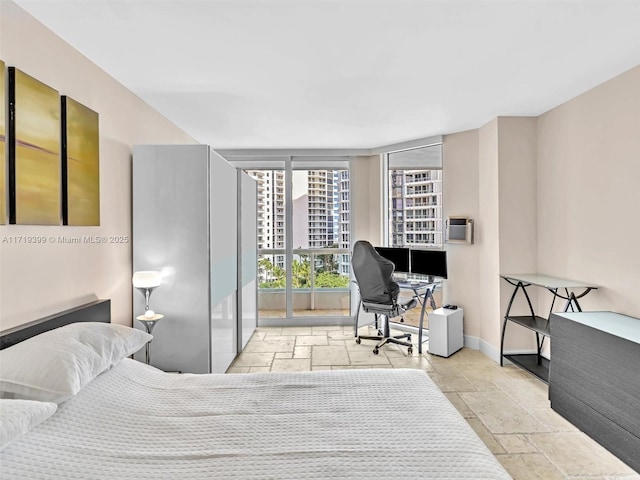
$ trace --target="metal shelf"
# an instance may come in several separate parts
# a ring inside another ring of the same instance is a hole
[[[549,366],[550,362],[547,358],[540,356],[540,357],[536,354],[508,354],[503,357],[509,360],[517,366],[533,374],[541,380],[548,384],[549,372]],[[538,364],[538,357],[540,360],[540,364]]]
[[[511,321],[527,328],[533,330],[546,336],[550,336],[549,321],[543,317],[527,315],[528,316],[510,316],[504,317],[509,321]]]

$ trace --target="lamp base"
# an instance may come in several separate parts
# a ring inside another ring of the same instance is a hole
[[[160,314],[153,314],[153,316],[149,316],[148,317],[146,313],[135,318],[139,321],[145,326],[147,333],[151,334],[156,324],[160,319],[164,318],[164,315]],[[145,363],[150,365],[150,345],[151,341],[148,341],[145,347]]]

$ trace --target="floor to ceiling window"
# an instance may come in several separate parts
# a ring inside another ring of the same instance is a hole
[[[442,248],[444,243],[442,209],[442,161],[441,144],[388,153],[388,192],[387,237],[389,246],[411,247]]]
[[[286,312],[286,305],[285,298],[287,273],[286,250],[286,195],[285,182],[286,174],[284,169],[266,169],[246,170],[249,175],[257,181],[257,204],[258,260],[258,304],[259,318],[264,315],[278,317],[284,316]]]
[[[387,193],[386,237],[388,246],[416,248],[441,249],[444,244],[444,225],[442,213],[442,151],[441,144],[428,146],[389,153],[387,157]],[[412,309],[401,318],[405,324],[415,326],[419,325],[420,309]],[[437,305],[441,304],[441,288],[435,288],[434,297]],[[428,305],[427,312],[432,310]]]
[[[245,168],[246,172],[256,180],[258,185],[258,317],[261,324],[268,324],[270,319],[276,323],[284,319],[301,325],[320,318],[325,322],[333,318],[350,317],[350,235],[348,158],[287,157],[282,164],[263,162],[259,168]]]

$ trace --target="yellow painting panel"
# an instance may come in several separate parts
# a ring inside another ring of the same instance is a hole
[[[6,110],[5,81],[5,63],[0,60],[0,145],[0,225],[5,224],[7,219],[6,211],[7,207],[6,200],[7,196],[6,169],[6,123],[5,114]]]
[[[16,139],[15,162],[15,220],[17,224],[29,224],[56,225],[60,224],[61,212],[60,132],[60,109],[58,92],[15,68],[15,135]]]
[[[99,119],[97,113],[72,99],[66,96],[66,136],[67,146],[66,150],[67,180],[67,209],[66,224],[81,226],[100,226],[99,154]]]
[[[16,157],[19,161],[16,166],[16,223],[34,225],[56,225],[60,223],[60,199],[61,185],[59,155],[18,146],[16,150]]]

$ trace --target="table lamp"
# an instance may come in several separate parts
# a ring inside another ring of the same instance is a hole
[[[139,271],[134,273],[132,281],[134,287],[138,289],[145,297],[145,311],[144,316],[150,318],[154,316],[155,312],[149,308],[149,299],[152,291],[161,284],[161,273],[158,271]]]

